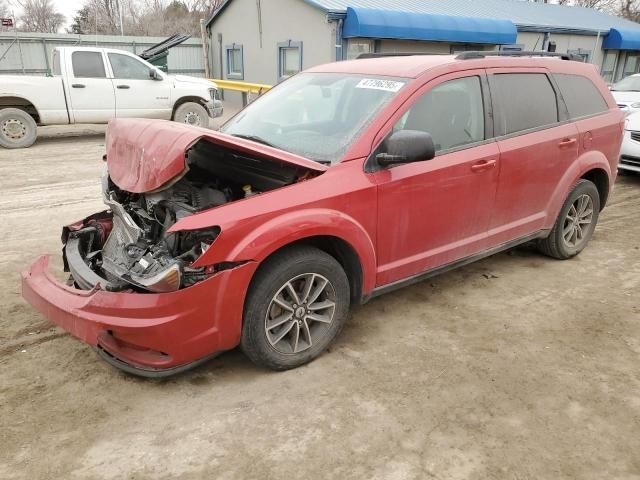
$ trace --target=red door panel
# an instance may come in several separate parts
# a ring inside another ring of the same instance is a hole
[[[500,161],[499,184],[489,231],[489,244],[496,245],[525,236],[544,228],[547,211],[552,195],[565,172],[576,159],[578,150],[578,131],[574,123],[570,123],[551,128],[498,141],[500,152]]]
[[[432,160],[405,165],[376,173],[375,177],[378,184],[378,266],[377,285],[384,285],[454,261],[486,249],[487,231],[496,189],[499,151],[495,142],[464,150],[439,156]]]

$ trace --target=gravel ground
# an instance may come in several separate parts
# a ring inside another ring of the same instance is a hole
[[[230,352],[191,372],[161,382],[125,376],[99,360],[90,348],[54,327],[20,298],[19,273],[41,253],[52,253],[60,267],[60,227],[101,208],[99,185],[104,143],[102,127],[44,128],[40,140],[30,149],[0,153],[0,479],[273,479],[277,478],[486,479],[640,479],[640,176],[621,176],[590,246],[577,258],[563,263],[543,257],[525,246],[373,300],[352,312],[348,325],[330,351],[308,366],[284,373],[267,372],[252,365],[238,350]]]

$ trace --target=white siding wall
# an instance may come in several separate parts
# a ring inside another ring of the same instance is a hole
[[[427,42],[421,41],[395,40],[386,39],[380,41],[380,52],[385,53],[415,52],[422,53],[445,54],[450,53],[450,44],[441,42]]]
[[[261,0],[261,19],[262,33],[260,36],[258,9],[256,0],[232,0],[210,25],[211,53],[214,74],[215,78],[226,78],[226,58],[225,46],[233,44],[242,44],[244,60],[244,81],[257,83],[274,84],[278,81],[278,43],[288,41],[302,42],[303,69],[320,64],[335,61],[335,23],[328,22],[324,13],[300,0]],[[219,43],[218,34],[222,34],[222,44]],[[221,70],[220,60],[221,56],[223,65]]]

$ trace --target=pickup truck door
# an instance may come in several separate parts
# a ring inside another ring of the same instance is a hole
[[[138,59],[130,55],[112,52],[108,52],[107,55],[112,73],[116,99],[116,117],[154,118],[161,119],[171,119],[172,112],[171,91],[171,81],[165,78],[153,79],[150,75],[150,67]]]
[[[66,59],[67,82],[66,86],[69,100],[69,107],[72,123],[106,123],[115,116],[115,97],[113,84],[111,79],[107,77],[107,72],[104,55],[100,50],[79,50],[70,52]]]

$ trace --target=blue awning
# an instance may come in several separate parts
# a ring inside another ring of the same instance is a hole
[[[394,39],[436,41],[487,44],[512,44],[516,42],[517,34],[516,26],[509,20],[452,16],[389,10],[348,7],[343,29],[343,38],[357,37]]]
[[[640,30],[623,30],[612,28],[606,37],[603,43],[603,49],[628,50],[640,50]]]

